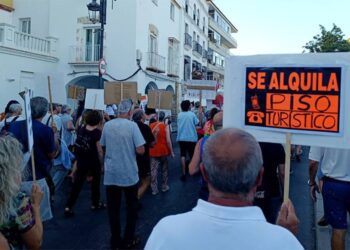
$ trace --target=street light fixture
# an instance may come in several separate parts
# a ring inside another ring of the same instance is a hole
[[[100,22],[101,26],[100,31],[100,49],[99,47],[100,63],[103,59],[103,53],[104,33],[104,26],[106,23],[106,12],[107,0],[100,0],[100,3],[97,3],[96,0],[92,0],[87,6],[89,13],[88,11],[90,21],[95,24],[95,23]],[[99,70],[99,88],[103,89],[103,80],[101,70]]]

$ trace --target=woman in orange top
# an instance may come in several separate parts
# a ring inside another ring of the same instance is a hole
[[[156,144],[150,149],[151,165],[151,182],[152,194],[154,195],[158,194],[158,184],[157,179],[159,166],[163,167],[162,168],[162,191],[165,192],[169,190],[168,181],[168,165],[167,156],[171,155],[173,158],[174,156],[170,134],[169,125],[164,123],[165,113],[163,112],[159,112],[159,116],[158,121],[151,123],[150,127],[156,139]]]

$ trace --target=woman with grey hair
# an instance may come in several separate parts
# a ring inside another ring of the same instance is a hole
[[[6,238],[11,246],[15,249],[20,249],[24,246],[28,249],[40,249],[43,233],[43,228],[40,215],[40,205],[43,195],[43,194],[38,185],[33,184],[31,197],[30,198],[24,193],[20,192],[22,157],[22,153],[20,143],[15,139],[9,136],[0,136],[0,231]]]
[[[18,103],[14,103],[9,106],[9,111],[6,115],[5,119],[1,122],[0,123],[0,130],[2,133],[6,133],[8,130],[11,124],[17,121],[20,121],[24,119],[21,117],[22,111],[22,106]]]

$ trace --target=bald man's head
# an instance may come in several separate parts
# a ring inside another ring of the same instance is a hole
[[[263,163],[261,151],[259,144],[251,134],[239,129],[230,128],[218,131],[209,138],[204,147],[203,164],[208,176],[208,182],[216,189],[221,192],[242,195],[248,194],[255,184],[258,175]]]

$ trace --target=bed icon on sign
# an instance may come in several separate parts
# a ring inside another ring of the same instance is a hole
[[[249,111],[248,113],[247,111],[248,122],[251,123],[257,124],[261,124],[263,123],[263,119],[265,115],[263,112],[255,111]]]
[[[258,96],[256,94],[253,96],[251,96],[251,103],[254,110],[259,110],[260,108]]]

